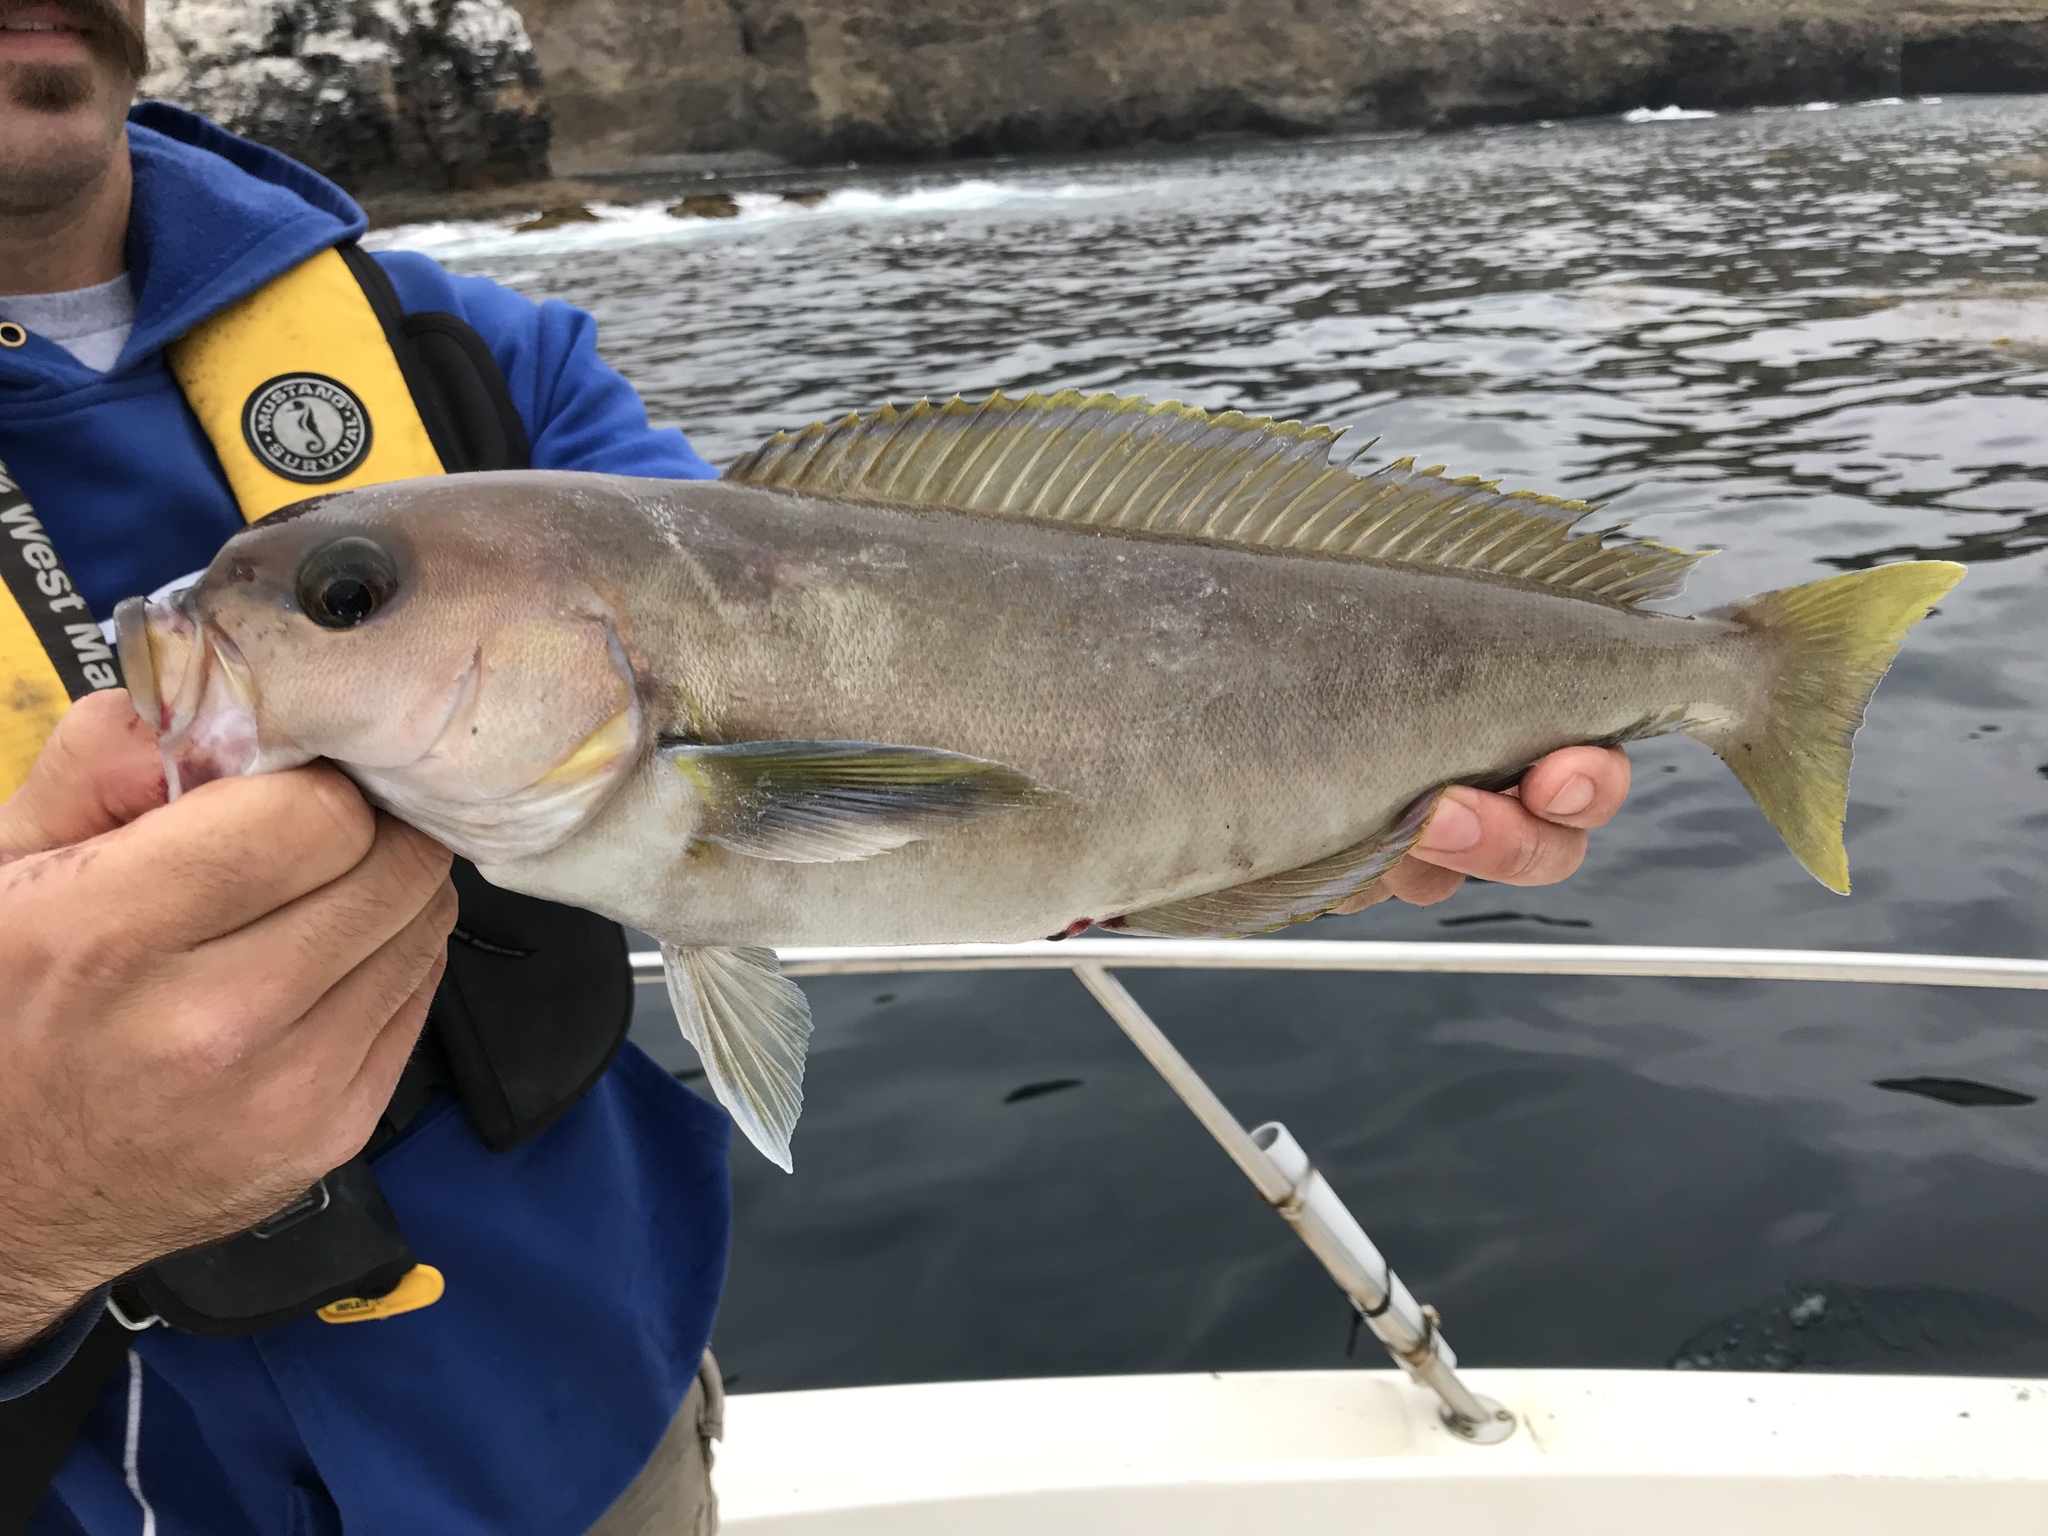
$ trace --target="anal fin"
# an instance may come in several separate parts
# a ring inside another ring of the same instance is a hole
[[[1113,925],[1117,931],[1163,937],[1243,937],[1271,931],[1320,916],[1367,889],[1401,860],[1418,839],[1441,792],[1437,789],[1417,798],[1384,833],[1303,866],[1250,882],[1128,914]]]
[[[790,1143],[802,1106],[802,1076],[813,1021],[803,991],[781,974],[772,948],[679,946],[661,943],[667,989],[682,1033],[698,1053],[715,1094],[754,1145],[787,1173],[792,1170]]]
[[[1444,785],[1415,799],[1384,833],[1298,868],[1239,885],[1128,914],[1112,923],[1116,931],[1163,937],[1244,937],[1272,931],[1321,916],[1379,881],[1415,844],[1435,807]],[[1702,730],[1721,724],[1717,718],[1699,714],[1697,705],[1680,705],[1652,712],[1628,726],[1589,745],[1616,746],[1669,734]],[[1533,763],[1529,761],[1504,770],[1459,779],[1454,782],[1496,792],[1516,786]]]

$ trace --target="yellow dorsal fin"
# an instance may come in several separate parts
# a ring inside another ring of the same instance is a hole
[[[1515,579],[1587,599],[1625,606],[1675,595],[1703,553],[1618,536],[1619,528],[1577,534],[1572,529],[1593,507],[1525,491],[1504,493],[1476,477],[1451,480],[1406,458],[1362,474],[1330,461],[1338,430],[1126,397],[1068,392],[916,404],[781,433],[731,466],[726,479],[793,493],[885,504],[926,506]]]

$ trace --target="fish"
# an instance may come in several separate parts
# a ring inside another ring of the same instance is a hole
[[[802,992],[776,969],[777,946],[1016,941],[1103,927],[1134,934],[1244,936],[1307,921],[1374,887],[1414,844],[1447,785],[1505,783],[1552,749],[1685,733],[1724,759],[1807,870],[1833,891],[1849,889],[1843,834],[1853,735],[1903,636],[1964,573],[1947,561],[1888,563],[1686,617],[1659,611],[1703,554],[1584,524],[1594,507],[1396,460],[1366,468],[1329,427],[1065,390],[885,408],[776,435],[712,481],[661,481],[539,470],[441,477],[344,490],[280,511],[231,538],[194,586],[116,612],[118,650],[137,710],[156,729],[173,789],[329,759],[379,807],[436,837],[501,887],[598,911],[657,937],[676,1014],[720,1100],[762,1152],[787,1170],[811,1022]]]

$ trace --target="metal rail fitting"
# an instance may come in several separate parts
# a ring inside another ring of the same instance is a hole
[[[1394,1360],[1441,1399],[1443,1423],[1455,1433],[1477,1444],[1497,1443],[1513,1434],[1516,1420],[1502,1405],[1473,1392],[1456,1373],[1456,1355],[1438,1329],[1435,1311],[1419,1304],[1290,1133],[1275,1121],[1248,1133],[1122,984],[1098,964],[1081,964],[1070,967],[1084,985],[1275,1210],[1320,1261]]]

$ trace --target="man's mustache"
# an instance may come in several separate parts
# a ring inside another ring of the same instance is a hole
[[[115,0],[54,0],[55,5],[73,24],[86,33],[94,49],[120,66],[132,80],[140,80],[149,70],[149,58],[146,40],[142,31]],[[0,20],[27,7],[18,0],[0,0]]]

